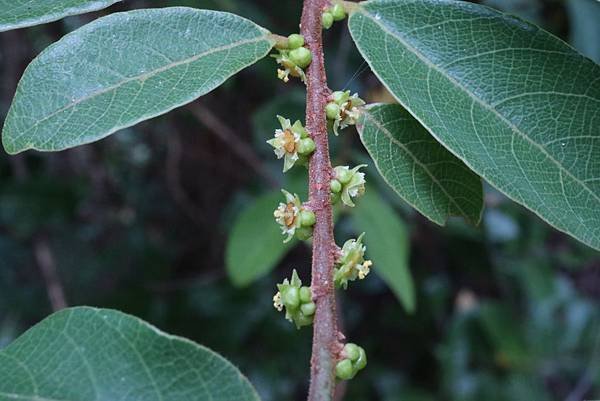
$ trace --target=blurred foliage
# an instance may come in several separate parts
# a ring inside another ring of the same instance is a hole
[[[214,119],[201,118],[188,106],[94,144],[56,154],[30,153],[13,158],[0,153],[0,348],[53,310],[48,295],[57,277],[69,305],[91,305],[116,308],[148,320],[163,329],[193,339],[227,356],[247,374],[265,400],[302,400],[307,387],[311,330],[296,330],[271,307],[274,285],[296,267],[304,281],[309,279],[310,255],[308,246],[294,246],[272,272],[243,288],[234,287],[224,267],[227,238],[238,220],[254,202],[282,186],[305,197],[306,172],[298,168],[287,178],[265,142],[277,126],[276,114],[302,119],[304,96],[301,85],[278,82],[272,60],[266,59],[193,104]],[[442,400],[571,400],[600,399],[600,254],[557,232],[489,187],[483,224],[476,229],[454,219],[444,228],[434,226],[402,202],[372,171],[369,191],[404,221],[410,238],[410,268],[415,282],[416,310],[409,316],[374,268],[372,274],[339,296],[346,337],[367,349],[370,366],[348,385],[346,400],[419,401]],[[302,2],[284,0],[175,0],[154,1],[132,0],[99,13],[71,18],[44,26],[0,34],[0,116],[5,114],[22,70],[38,52],[68,31],[109,12],[145,7],[179,5],[226,10],[246,16],[281,34],[295,32]],[[575,45],[597,61],[600,44],[598,1],[592,0],[488,0],[487,4],[530,19]],[[340,25],[325,33],[330,87],[357,90],[373,101],[390,100],[352,47],[347,31]],[[335,164],[370,163],[356,136],[350,131],[331,139]],[[337,217],[336,235],[339,243],[362,232],[347,209]],[[234,138],[221,136],[213,120],[235,132]],[[249,234],[245,246],[266,246],[253,234]],[[49,255],[39,254],[40,246],[50,249]],[[261,219],[255,226],[275,225]]]

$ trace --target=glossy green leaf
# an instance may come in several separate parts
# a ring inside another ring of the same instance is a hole
[[[349,20],[351,33],[360,51],[375,73],[402,105],[446,147],[472,169],[511,198],[532,210],[552,225],[591,246],[600,249],[600,67],[578,53],[562,41],[535,26],[480,5],[450,0],[371,0],[358,7]]]
[[[0,32],[15,29],[41,24],[58,20],[67,16],[80,14],[100,10],[122,0],[40,0],[36,1],[28,0],[0,0]]]
[[[410,244],[407,229],[404,223],[392,208],[379,198],[377,193],[373,192],[375,188],[368,188],[363,197],[357,202],[353,215],[355,231],[366,232],[363,242],[367,245],[366,258],[373,260],[373,271],[382,278],[399,300],[409,314],[414,312],[416,302],[414,284],[409,268],[409,250]]]
[[[69,34],[43,52],[30,64],[21,80],[4,126],[3,145],[10,154],[30,149],[56,151],[95,141],[123,128],[164,113],[186,103],[214,89],[231,76],[262,58],[268,53],[274,43],[268,31],[243,18],[227,13],[180,7],[140,10],[115,14],[97,20]]]
[[[431,220],[443,226],[449,216],[461,216],[473,224],[479,224],[483,207],[483,193],[481,179],[470,170],[458,159],[437,142],[408,112],[398,105],[388,105],[380,104],[364,109],[357,127],[364,145],[373,159],[378,170],[388,184],[407,202]]]
[[[240,214],[233,226],[228,238],[225,258],[228,275],[235,285],[242,286],[248,285],[257,279],[269,273],[297,242],[296,238],[287,243],[283,243],[284,237],[279,226],[274,221],[273,212],[283,199],[280,191],[264,194]]]
[[[19,400],[27,401],[136,400],[156,401],[209,400],[217,401],[260,400],[248,381],[233,365],[217,354],[188,340],[166,334],[138,318],[117,311],[84,307],[78,307],[57,312],[33,327],[7,347],[0,351],[0,401]]]

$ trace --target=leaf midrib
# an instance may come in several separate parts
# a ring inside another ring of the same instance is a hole
[[[533,146],[535,147],[564,173],[577,183],[597,201],[600,202],[600,196],[598,195],[580,179],[574,175],[557,160],[540,144],[536,142],[528,136],[509,120],[485,102],[444,70],[440,68],[419,51],[398,33],[388,26],[379,21],[383,19],[375,19],[363,6],[356,11],[380,26],[384,32],[397,39],[405,48],[411,52],[426,64],[429,68],[438,72],[450,82],[465,93],[484,108],[490,111],[509,127],[512,131],[522,137]],[[439,138],[427,127],[426,127],[434,137]]]
[[[444,187],[424,164],[401,142],[395,138],[393,136],[390,131],[377,121],[368,111],[364,111],[364,116],[371,120],[374,125],[387,136],[390,140],[404,151],[408,155],[413,159],[414,163],[422,169],[432,180],[441,190],[450,202],[457,207],[457,208],[461,213],[463,217],[470,221],[473,221],[468,213],[466,213],[458,203],[454,199],[445,189]],[[448,211],[447,212],[449,214],[453,214]]]
[[[217,47],[185,59],[170,63],[158,68],[123,80],[115,84],[98,91],[94,92],[74,101],[39,120],[34,124],[14,138],[13,143],[44,122],[59,114],[72,108],[82,103],[101,95],[117,89],[126,84],[137,80],[144,81],[170,69],[183,65],[190,64],[202,58],[212,54],[232,49],[246,44],[257,43],[264,40],[269,42],[269,36],[265,35],[256,38],[246,39],[228,44],[223,46]]]

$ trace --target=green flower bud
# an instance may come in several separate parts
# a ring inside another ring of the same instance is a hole
[[[304,155],[308,155],[314,152],[315,148],[315,142],[310,138],[300,139],[297,150],[299,154]]]
[[[278,291],[273,298],[273,305],[279,311],[283,311],[285,306],[285,318],[296,325],[297,329],[312,324],[316,306],[312,300],[311,291],[310,287],[302,286],[302,282],[299,277],[296,270],[294,268],[290,281],[286,278],[281,284],[277,284]]]
[[[310,316],[314,315],[316,308],[316,306],[314,302],[308,302],[310,303],[306,303],[302,304],[300,308],[302,313],[306,316]]]
[[[290,51],[289,56],[290,60],[294,63],[299,67],[303,69],[307,67],[312,61],[312,56],[311,51],[303,47],[300,47]]]
[[[342,188],[342,184],[336,179],[332,179],[330,183],[330,188],[332,192],[337,194],[338,193],[340,192]]]
[[[322,15],[322,24],[323,28],[327,30],[328,29],[333,25],[334,19],[333,15],[329,12],[324,12]]]
[[[331,120],[335,120],[339,117],[340,113],[341,110],[339,105],[335,103],[331,102],[333,103],[328,103],[326,107],[326,111],[327,119]]]
[[[336,366],[336,377],[342,380],[347,380],[351,379],[354,375],[354,370],[351,361],[348,359],[344,359],[340,361],[339,361]]]
[[[367,357],[365,352],[363,348],[362,347],[358,347],[359,352],[359,356],[357,360],[355,361],[354,366],[355,370],[357,371],[361,370],[365,368],[367,364]]]
[[[353,343],[348,343],[344,346],[343,351],[343,355],[349,359],[353,362],[359,359],[360,355],[360,347]]]
[[[304,286],[302,287],[301,287],[299,291],[300,301],[303,303],[307,303],[312,302],[312,295],[310,287]]]
[[[346,12],[344,8],[341,4],[336,4],[329,10],[332,15],[335,21],[339,21],[343,20],[346,16]]]
[[[333,205],[337,204],[340,200],[341,198],[341,194],[339,193],[331,193],[330,202]]]
[[[298,329],[304,326],[307,326],[313,323],[313,316],[307,316],[302,314],[298,314],[294,320],[295,323]]]
[[[336,179],[343,185],[348,184],[352,178],[354,174],[347,166],[345,167],[341,166],[335,168]]]
[[[341,106],[341,105],[349,100],[350,96],[350,91],[335,91],[331,96],[332,100],[336,103]]]
[[[282,301],[285,307],[291,309],[297,309],[300,304],[300,300],[298,288],[294,287],[289,287],[287,290],[282,293]]]
[[[303,240],[307,240],[311,238],[313,234],[313,230],[312,227],[301,227],[297,229],[296,228],[295,234],[298,239]]]
[[[289,49],[296,49],[304,46],[305,42],[305,40],[303,36],[299,34],[292,34],[288,36],[288,45]]]
[[[300,213],[300,222],[301,226],[306,227],[310,227],[314,225],[316,220],[316,216],[315,216],[314,212],[313,212],[309,210],[302,210]]]

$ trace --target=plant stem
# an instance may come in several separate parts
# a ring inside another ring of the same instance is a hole
[[[336,249],[333,233],[333,222],[332,207],[330,203],[330,181],[332,177],[332,170],[329,153],[328,136],[325,109],[329,92],[325,70],[322,39],[321,15],[325,6],[329,5],[329,0],[304,0],[301,25],[306,44],[312,53],[313,59],[307,71],[307,92],[306,127],[316,144],[316,149],[310,160],[309,169],[309,203],[316,215],[313,237],[312,272],[312,284],[313,297],[317,307],[315,316],[311,364],[311,377],[308,401],[332,401],[335,384],[334,369],[336,357],[340,350],[338,335],[333,277],[334,254]]]

